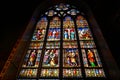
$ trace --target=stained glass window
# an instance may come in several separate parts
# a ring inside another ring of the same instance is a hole
[[[39,21],[37,22],[36,27],[33,34],[30,44],[24,58],[23,62],[22,67],[19,74],[19,78],[36,78],[39,70],[38,70],[40,63],[41,56],[44,42],[46,31],[46,29],[48,22],[46,17],[41,17]]]
[[[98,54],[98,52],[96,48],[96,45],[92,36],[92,34],[87,21],[86,20],[83,16],[77,16],[76,22],[77,26],[78,33],[79,37],[81,50],[82,54],[83,62],[85,69],[85,73],[86,77],[105,77],[104,70],[103,72],[102,64],[100,58]]]
[[[36,24],[35,29],[31,38],[31,39],[30,43],[26,52],[18,75],[18,79],[37,79],[41,80],[50,79],[54,79],[54,80],[71,78],[80,79],[93,78],[97,78],[101,77],[104,78],[106,77],[101,60],[100,55],[99,57],[100,52],[97,48],[97,46],[91,30],[91,26],[89,24],[87,19],[82,15],[80,10],[79,10],[74,6],[68,5],[70,4],[65,4],[61,3],[61,4],[56,5],[47,10],[40,18]]]

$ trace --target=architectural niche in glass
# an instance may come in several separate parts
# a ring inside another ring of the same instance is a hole
[[[31,79],[29,78],[36,79],[43,79],[47,78],[52,79],[57,79],[62,78],[60,79],[69,78],[78,78],[85,79],[83,78],[101,77],[105,78],[105,72],[104,72],[100,57],[99,58],[99,54],[100,54],[98,50],[91,31],[90,26],[88,23],[87,19],[81,13],[77,8],[68,4],[61,4],[63,3],[60,4],[55,6],[47,10],[44,15],[40,16],[40,20],[37,23],[35,27],[36,27],[33,34],[31,38],[31,42],[30,43],[19,72],[18,77],[18,79]]]

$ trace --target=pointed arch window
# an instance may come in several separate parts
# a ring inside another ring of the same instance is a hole
[[[24,58],[23,63],[20,68],[20,70],[17,78],[21,80],[22,79],[40,79],[38,80],[47,79],[60,79],[73,78],[77,79],[77,78],[81,79],[92,78],[106,78],[105,74],[101,60],[99,55],[100,53],[98,50],[90,28],[90,26],[87,19],[81,13],[77,8],[68,4],[64,4],[63,3],[56,5],[49,9],[41,16],[35,27],[36,27],[31,38],[31,41],[27,50]]]

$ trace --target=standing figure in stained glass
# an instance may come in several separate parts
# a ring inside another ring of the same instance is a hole
[[[39,29],[38,31],[37,29],[36,37],[37,35],[37,40],[39,40],[41,34]]]
[[[72,29],[71,31],[71,35],[70,33],[71,40],[74,40],[75,36],[75,33]]]
[[[50,28],[48,34],[48,40],[53,40],[51,41],[55,40],[59,40],[60,38],[60,33],[59,35],[60,31],[60,28]]]
[[[45,53],[44,61],[46,65],[47,64],[49,63],[51,58],[50,58],[49,54],[50,50],[47,50]]]
[[[71,65],[74,66],[72,65],[77,66],[76,60],[75,57],[76,55],[73,50],[72,50],[70,54],[71,58]]]
[[[68,33],[68,36],[70,40],[70,33],[71,33],[70,29],[67,29]]]
[[[53,35],[51,30],[49,30],[48,36],[50,40],[52,38],[52,34]]]
[[[53,66],[57,65],[57,63],[55,63],[56,57],[55,53],[56,55],[56,50],[51,50],[50,55],[51,58],[50,65]]]
[[[56,30],[54,29],[52,36],[52,39],[55,39]]]
[[[56,31],[55,36],[57,40],[59,37],[59,31]]]
[[[67,39],[68,37],[68,33],[65,29],[64,34],[64,39]]]
[[[31,53],[28,64],[28,66],[33,66],[34,64],[34,63],[36,56],[35,50],[34,49]]]
[[[88,50],[87,55],[88,55],[88,59],[92,67],[96,66],[95,65],[94,61],[95,63],[93,52],[90,50]]]

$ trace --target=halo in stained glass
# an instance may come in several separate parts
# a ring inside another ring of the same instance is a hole
[[[80,60],[78,49],[69,48],[71,49],[68,48],[66,49],[64,49],[63,52],[63,67],[80,67],[80,61],[79,58]]]
[[[45,52],[43,60],[43,62],[42,66],[45,67],[59,67],[59,58],[60,54],[58,53],[60,53],[59,49],[46,49]]]
[[[45,80],[45,78],[48,79],[57,78],[61,77],[62,79],[69,78],[80,78],[82,79],[88,77],[92,78],[93,77],[105,77],[105,75],[100,57],[99,56],[98,51],[91,32],[90,27],[86,18],[82,15],[79,15],[77,14],[81,12],[77,10],[75,6],[71,6],[68,4],[64,4],[62,3],[58,5],[53,6],[55,7],[48,8],[48,11],[44,13],[47,17],[47,19],[45,16],[41,17],[39,21],[37,22],[36,27],[33,34],[32,39],[29,46],[24,59],[23,61],[22,68],[19,74],[19,77],[24,78],[24,77],[29,78],[37,78],[37,80],[39,75],[40,80],[44,79]],[[61,75],[62,72],[62,77]],[[49,26],[48,24],[49,22]]]

